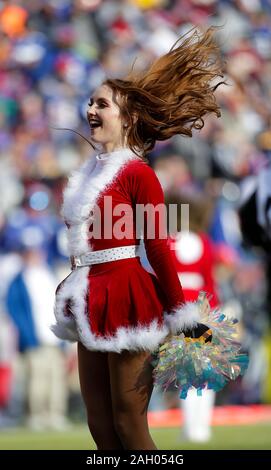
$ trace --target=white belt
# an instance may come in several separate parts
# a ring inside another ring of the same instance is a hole
[[[83,267],[91,265],[96,264],[112,261],[139,256],[139,245],[130,245],[128,246],[124,246],[107,249],[94,251],[83,254],[79,256],[71,256],[70,261],[71,259],[72,270],[79,267]]]

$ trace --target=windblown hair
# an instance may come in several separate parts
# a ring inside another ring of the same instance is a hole
[[[127,143],[132,150],[145,158],[147,153],[153,149],[156,141],[164,141],[177,134],[192,137],[192,128],[201,129],[204,125],[204,116],[210,113],[214,113],[220,118],[219,106],[216,101],[214,93],[217,87],[226,82],[217,80],[223,77],[222,64],[219,47],[213,38],[216,27],[211,27],[204,33],[200,33],[194,28],[177,40],[168,53],[155,60],[147,71],[136,73],[132,72],[124,79],[107,79],[103,83],[111,88],[115,97],[121,96],[121,103],[120,107],[122,116],[128,124]]]

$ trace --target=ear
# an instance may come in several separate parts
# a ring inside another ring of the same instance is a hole
[[[132,124],[133,125],[137,122],[138,118],[138,114],[134,112],[134,113],[131,114]],[[128,121],[127,123],[126,121],[123,125],[123,129],[124,127],[125,129],[129,127]]]
[[[134,112],[134,113],[131,114],[133,124],[135,124],[137,122],[138,118],[138,114]]]

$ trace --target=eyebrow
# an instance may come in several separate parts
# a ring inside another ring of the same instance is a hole
[[[104,101],[109,104],[111,103],[108,101],[109,100],[103,97],[99,97],[95,100],[98,101]],[[89,101],[94,100],[93,96],[90,96],[89,99]]]

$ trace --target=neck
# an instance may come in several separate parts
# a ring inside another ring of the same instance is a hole
[[[115,157],[120,156],[132,155],[133,153],[130,149],[129,147],[122,147],[106,152],[105,150],[101,150],[96,157],[98,161],[104,161]]]
[[[101,144],[100,149],[101,147],[101,152],[105,153],[109,153],[113,152],[118,151],[124,148],[125,149],[129,147],[128,144],[128,142],[127,135],[121,135],[118,141],[112,142],[107,142],[103,144]]]
[[[129,147],[127,143],[122,143],[118,144],[106,144],[101,146],[100,148],[100,152],[105,153],[109,153],[121,150],[121,149],[125,149]]]

